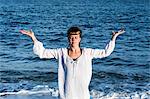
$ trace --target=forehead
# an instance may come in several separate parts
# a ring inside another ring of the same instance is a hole
[[[80,37],[80,35],[78,34],[73,34],[68,37]]]

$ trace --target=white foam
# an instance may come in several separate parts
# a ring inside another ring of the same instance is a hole
[[[6,92],[0,93],[0,96],[11,95],[34,95],[38,94],[36,95],[43,94],[47,94],[52,96],[56,96],[57,97],[59,93],[57,92],[59,91],[53,88],[48,88],[50,87],[43,85],[45,86],[41,85],[39,85],[35,87],[31,90],[25,90],[23,89],[17,92]]]
[[[126,92],[110,92],[106,94],[103,92],[98,91],[94,90],[93,90],[89,93],[92,95],[93,99],[150,99],[150,91],[140,92],[124,93]]]
[[[90,93],[93,98],[94,99],[150,99],[150,91],[136,92],[129,93],[125,92],[116,92],[110,91],[112,92],[107,93],[100,91],[95,90],[91,90]],[[58,97],[59,94],[58,89],[52,88],[50,88],[46,85],[42,86],[44,85],[39,85],[35,87],[31,90],[25,90],[23,89],[17,92],[6,92],[0,93],[0,96],[11,95],[49,95],[54,97]]]

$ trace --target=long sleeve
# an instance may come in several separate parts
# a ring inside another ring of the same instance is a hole
[[[67,49],[61,49],[60,53],[61,51],[60,56],[62,57],[59,57],[59,62],[58,75],[58,79],[59,83],[58,81],[59,85],[60,99],[66,99],[65,94],[65,87],[66,73],[67,73],[66,70],[66,64],[65,66],[66,62],[66,58],[63,53],[62,55],[62,53],[67,51]]]
[[[46,49],[44,48],[42,43],[41,42],[37,40],[37,41],[34,42],[33,51],[33,52],[41,58],[50,58],[48,59],[52,58],[56,58],[57,59],[58,58],[58,54],[57,49]]]
[[[60,65],[58,69],[58,75],[59,79],[58,77],[59,82],[57,83],[59,83],[59,87],[60,99],[65,99],[65,88],[64,90],[65,86],[64,87],[65,79],[65,73],[64,69],[62,65]]]
[[[105,49],[91,49],[90,54],[92,58],[101,58],[109,56],[113,51],[115,47],[115,40],[111,40],[106,46]]]

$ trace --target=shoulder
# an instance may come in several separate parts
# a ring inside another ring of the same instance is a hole
[[[84,52],[84,53],[92,55],[93,53],[101,51],[100,50],[100,49],[88,48],[83,48]]]
[[[65,54],[67,52],[67,48],[56,48],[57,53],[61,54]]]
[[[85,53],[89,53],[94,49],[91,48],[82,48]]]
[[[55,48],[55,50],[60,51],[64,51],[68,49],[66,48]]]

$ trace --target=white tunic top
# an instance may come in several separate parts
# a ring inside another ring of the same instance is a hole
[[[69,58],[67,48],[50,49],[46,49],[44,48],[42,43],[38,41],[37,40],[34,44],[33,50],[35,54],[39,56],[41,58],[54,58],[58,59],[58,66],[59,64],[58,71],[58,78],[59,90],[60,98],[63,99],[90,99],[89,88],[88,89],[92,74],[92,59],[95,58],[102,58],[110,55],[114,49],[115,45],[115,41],[110,41],[105,48],[106,49],[98,49],[84,48],[83,47],[81,56],[75,61],[70,57]]]

